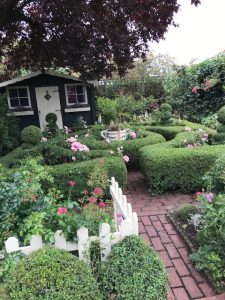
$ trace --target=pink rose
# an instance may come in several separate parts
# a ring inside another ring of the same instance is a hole
[[[90,203],[96,203],[97,202],[97,198],[95,197],[89,197],[88,200]]]
[[[134,132],[130,132],[129,134],[131,138],[135,139],[136,137],[136,133]]]
[[[99,202],[98,206],[101,208],[107,207],[105,206],[107,205],[103,202]]]
[[[71,187],[75,185],[76,184],[75,181],[69,181],[69,184]]]
[[[96,187],[93,192],[95,194],[101,196],[99,195],[103,195],[103,192],[101,188],[100,187]]]
[[[123,159],[127,164],[129,161],[129,157],[126,155],[125,156],[124,154]]]
[[[195,87],[193,87],[192,90],[193,93],[197,93],[197,88]]]
[[[58,215],[65,214],[68,212],[67,208],[63,207],[59,207],[61,208],[58,208],[57,213]]]

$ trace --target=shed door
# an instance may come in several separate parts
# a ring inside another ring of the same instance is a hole
[[[62,118],[60,100],[59,94],[59,90],[58,86],[52,86],[48,87],[41,87],[35,88],[36,94],[37,104],[39,116],[40,125],[41,129],[45,129],[46,123],[45,118],[48,113],[55,113],[57,116],[57,124],[59,128],[63,128]]]

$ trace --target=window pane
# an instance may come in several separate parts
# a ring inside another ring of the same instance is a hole
[[[78,101],[78,103],[84,103],[85,102],[85,98],[84,95],[77,95]]]
[[[76,99],[76,95],[68,95],[68,102],[69,104],[73,104],[77,102]]]
[[[12,98],[17,98],[18,97],[17,90],[18,89],[9,89],[9,97]]]
[[[70,95],[72,94],[73,95],[77,94],[76,93],[76,87],[74,86],[67,86],[67,94]]]
[[[20,105],[23,106],[29,106],[29,103],[28,98],[20,98]]]
[[[10,99],[11,108],[12,107],[19,107],[20,106],[19,103],[19,99],[17,98],[13,98],[15,99]]]
[[[82,85],[78,85],[76,86],[77,94],[83,94],[83,86]]]
[[[27,93],[27,89],[25,88],[18,88],[18,91],[19,97],[26,97],[27,98],[28,97]]]

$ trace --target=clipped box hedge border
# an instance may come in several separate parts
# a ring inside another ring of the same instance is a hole
[[[193,192],[202,188],[203,183],[202,178],[214,163],[217,158],[223,153],[225,152],[225,146],[205,146],[193,148],[173,148],[176,144],[176,140],[160,145],[156,145],[151,147],[143,147],[140,151],[140,166],[142,171],[145,176],[146,181],[151,191],[151,193],[156,194],[162,193],[166,191],[172,191]]]

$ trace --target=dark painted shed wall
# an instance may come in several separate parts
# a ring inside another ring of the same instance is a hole
[[[90,105],[91,109],[90,111],[65,113],[64,110],[66,107],[66,100],[65,89],[64,85],[71,83],[80,83],[80,81],[76,81],[72,79],[68,79],[47,74],[41,74],[37,76],[29,79],[27,79],[22,81],[9,86],[9,87],[18,86],[29,86],[30,95],[31,101],[31,105],[34,111],[34,115],[28,116],[18,116],[21,122],[20,123],[21,129],[27,126],[31,125],[40,126],[36,99],[35,88],[39,87],[58,86],[59,90],[59,95],[61,104],[61,108],[63,124],[65,126],[71,127],[76,119],[78,117],[83,116],[84,120],[89,124],[93,124],[96,120],[96,111],[95,102],[94,89],[93,85],[88,84],[86,87],[87,91],[88,104]],[[6,88],[1,88],[0,91],[1,94],[5,94]]]

